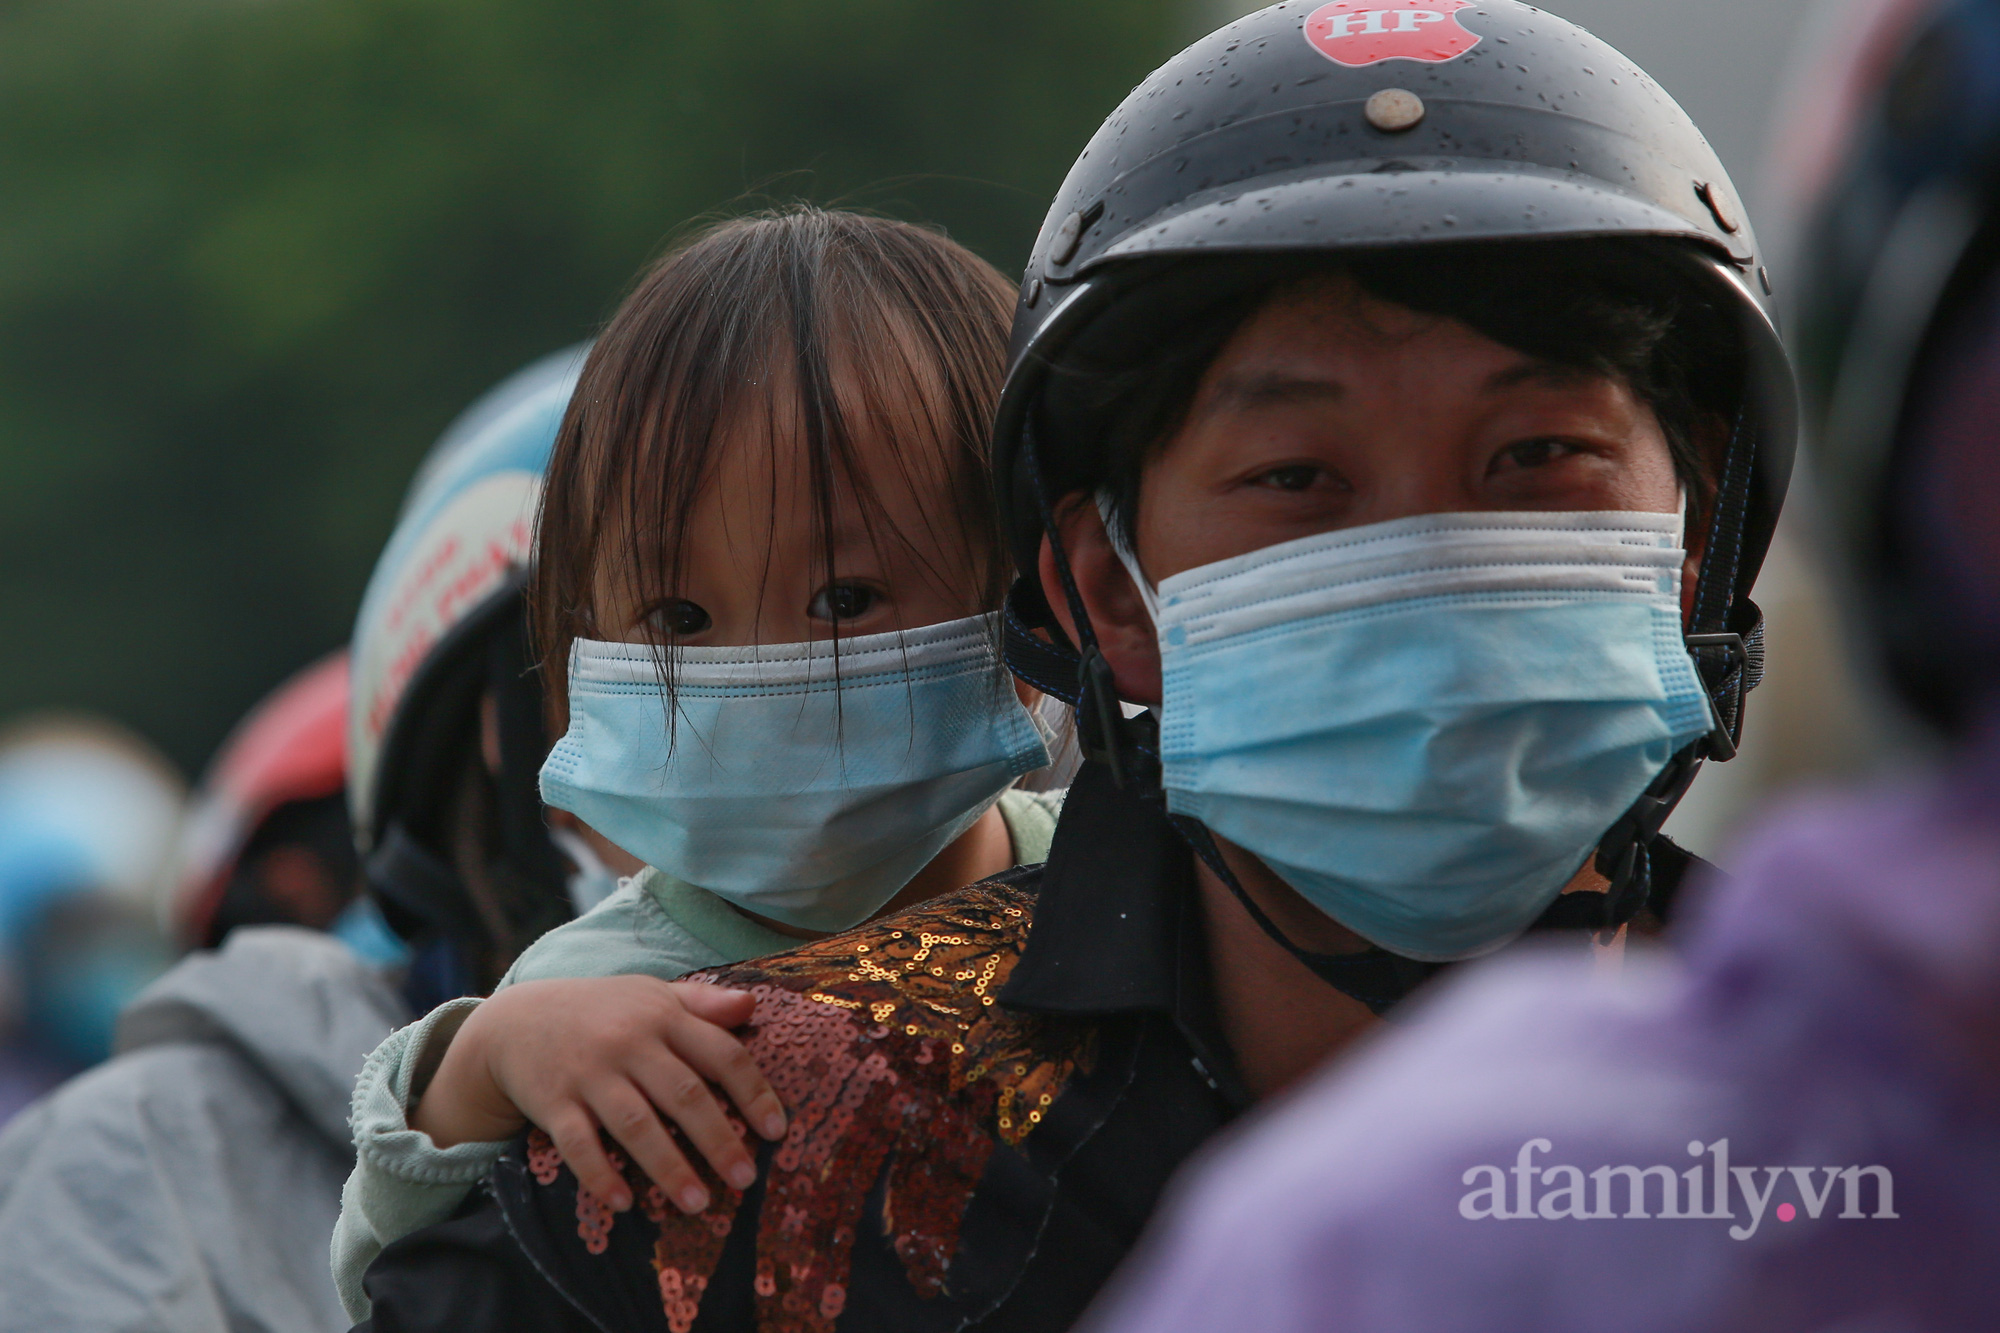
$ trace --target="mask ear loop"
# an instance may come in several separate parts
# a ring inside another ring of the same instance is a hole
[[[1117,699],[1113,672],[1104,658],[1062,542],[1043,479],[1032,424],[1023,423],[1022,453],[1035,501],[1057,570],[1058,576],[1079,640],[1077,734],[1084,756],[1104,763],[1118,788],[1138,784],[1157,793],[1157,755],[1148,753],[1140,738],[1133,735]]]
[[[1437,972],[1442,965],[1420,962],[1374,946],[1350,954],[1329,954],[1306,950],[1291,940],[1245,890],[1205,825],[1186,816],[1168,814],[1168,819],[1194,852],[1234,896],[1261,931],[1332,988],[1360,1002],[1379,1017]],[[1094,497],[1111,546],[1133,583],[1157,632],[1159,621],[1158,592],[1141,567],[1116,517],[1110,494],[1101,488]]]
[[[1448,964],[1421,962],[1372,945],[1354,953],[1330,954],[1306,950],[1292,941],[1249,895],[1222,856],[1210,830],[1190,817],[1168,814],[1169,822],[1216,877],[1226,886],[1263,933],[1332,988],[1360,1002],[1379,1017]]]
[[[1159,619],[1159,603],[1157,591],[1142,569],[1120,525],[1116,520],[1112,500],[1108,491],[1100,489],[1094,497],[1110,545],[1136,588],[1150,620],[1157,630]]]
[[[1585,928],[1599,933],[1616,930],[1650,906],[1663,913],[1668,904],[1652,883],[1649,848],[1708,758],[1726,761],[1735,756],[1743,685],[1752,657],[1744,638],[1728,630],[1749,496],[1750,472],[1756,453],[1748,411],[1740,410],[1734,423],[1723,465],[1709,543],[1695,589],[1693,623],[1683,638],[1708,694],[1717,722],[1710,734],[1678,752],[1599,842],[1593,866],[1609,883],[1603,895],[1570,894],[1559,897],[1536,923],[1535,929]],[[1682,485],[1679,498],[1681,544],[1685,547],[1690,495]],[[1761,646],[1761,614],[1749,637]]]

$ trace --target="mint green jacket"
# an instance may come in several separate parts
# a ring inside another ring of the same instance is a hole
[[[331,1246],[332,1273],[346,1312],[356,1323],[368,1317],[370,1306],[360,1279],[386,1244],[448,1217],[503,1152],[506,1143],[468,1142],[441,1149],[408,1125],[408,1111],[434,1073],[452,1037],[480,1000],[469,997],[449,1002],[386,1038],[368,1058],[355,1084],[349,1120],[357,1161],[344,1186]],[[647,867],[590,912],[546,934],[525,950],[499,983],[499,988],[527,980],[642,974],[672,981],[692,971],[786,951],[799,942],[747,919],[717,896]],[[1045,861],[1063,794],[1009,790],[998,801],[1019,865]]]

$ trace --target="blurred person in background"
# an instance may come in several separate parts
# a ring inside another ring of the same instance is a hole
[[[349,690],[349,656],[344,649],[302,671],[254,709],[223,744],[185,823],[177,878],[163,904],[166,927],[183,949],[215,949],[238,927],[273,924],[294,925],[343,935],[363,958],[391,965],[401,961],[400,951],[385,945],[379,915],[360,889],[359,866],[346,806],[344,736]]]
[[[573,376],[573,356],[533,365],[480,400],[447,430],[419,473],[357,626],[355,648],[305,670],[252,712],[220,750],[188,822],[165,910],[174,937],[197,951],[150,987],[118,1017],[119,1057],[25,1113],[0,1144],[0,1329],[332,1330],[348,1327],[326,1262],[341,1190],[354,1156],[348,1117],[352,1086],[367,1054],[411,1014],[405,991],[428,1004],[441,988],[481,986],[541,926],[568,918],[574,897],[605,893],[608,871],[579,872],[557,856],[535,806],[508,807],[503,792],[529,791],[543,751],[537,688],[522,675],[521,589],[539,480]],[[362,818],[368,856],[358,857],[350,808]],[[526,703],[526,725],[509,734],[509,707]]]
[[[541,359],[493,389],[448,428],[422,465],[368,585],[355,627],[353,692],[347,724],[348,802],[367,888],[393,932],[411,949],[403,990],[413,1012],[424,1013],[446,1000],[487,993],[527,943],[606,897],[637,864],[572,821],[547,819],[536,784],[549,744],[539,681],[528,646],[524,593],[544,472],[585,351],[576,347]]]
[[[150,893],[163,874],[182,815],[185,788],[167,761],[146,743],[112,723],[82,716],[26,720],[0,736],[0,1124],[9,1120],[31,1099],[110,1054],[116,1013],[171,962],[172,952],[155,927]]]
[[[1622,974],[1592,976],[1553,956],[1488,965],[1359,1060],[1327,1075],[1201,1169],[1091,1327],[1099,1333],[1175,1333],[1216,1328],[1418,1330],[1966,1330],[2000,1321],[2000,1058],[2000,446],[2000,2],[1984,0],[1870,0],[1819,14],[1828,32],[1781,122],[1780,200],[1790,205],[1799,358],[1813,433],[1823,541],[1874,670],[1937,743],[1934,767],[1820,796],[1773,817],[1740,849],[1734,878],[1703,885],[1673,956],[1633,958]]]
[[[524,948],[550,929],[604,902],[641,864],[567,813],[542,806],[538,775],[550,746],[539,675],[529,651],[525,596],[544,475],[585,354],[579,347],[544,358],[501,385],[445,432],[420,471],[365,595],[355,629],[355,688],[348,719],[349,797],[369,892],[394,932],[412,950],[402,991],[413,1012],[431,1017],[401,1030],[370,1054],[354,1088],[350,1125],[360,1165],[344,1188],[339,1229],[332,1242],[333,1273],[349,1306],[360,1300],[359,1277],[378,1249],[377,1235],[398,1235],[432,1220],[438,1197],[458,1198],[486,1173],[479,1145],[440,1152],[406,1123],[404,1105],[435,1071],[436,1058],[415,1057],[448,1001],[489,994]],[[449,1007],[443,1025],[447,1039],[465,1010]]]
[[[0,1326],[9,1329],[330,1329],[342,1326],[322,1258],[351,1154],[344,1117],[347,1089],[366,1052],[406,1015],[381,965],[396,962],[386,931],[357,896],[358,868],[346,815],[344,742],[349,666],[344,651],[301,671],[256,707],[224,742],[190,809],[163,904],[166,927],[191,953],[117,1014],[117,1056],[24,1112],[0,1139]]]

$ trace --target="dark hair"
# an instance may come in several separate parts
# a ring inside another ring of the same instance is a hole
[[[268,814],[241,852],[199,947],[216,948],[230,932],[243,925],[292,924],[326,930],[358,891],[360,871],[344,794],[286,803]],[[279,896],[282,887],[269,880],[269,855],[281,847],[301,850],[319,862],[329,894],[324,902],[305,902]]]
[[[887,430],[897,465],[913,483],[944,483],[952,504],[926,521],[953,525],[936,533],[984,590],[986,605],[997,607],[1009,572],[994,513],[987,462],[991,415],[999,393],[1015,289],[990,265],[939,233],[902,222],[801,205],[720,222],[669,254],[647,271],[594,343],[558,433],[542,503],[536,568],[530,590],[535,642],[551,712],[559,716],[566,694],[566,657],[573,638],[595,636],[591,613],[594,579],[604,559],[617,558],[642,606],[672,597],[687,565],[685,530],[732,425],[761,418],[771,448],[795,424],[804,441],[819,560],[830,575],[834,496],[843,483],[853,490],[872,542],[909,537],[886,529],[875,485],[857,455],[861,430]],[[842,403],[841,383],[859,397],[860,411]],[[662,652],[661,671],[671,684],[670,654]]]
[[[1685,253],[1677,243],[1619,238],[1408,247],[1261,266],[1256,280],[1204,277],[1199,263],[1166,279],[1207,295],[1190,317],[1165,322],[1159,337],[1127,341],[1122,353],[1087,352],[1058,368],[1102,433],[1103,484],[1110,490],[1115,523],[1129,533],[1135,519],[1140,475],[1147,460],[1179,429],[1205,370],[1236,331],[1279,290],[1302,282],[1343,275],[1369,296],[1426,314],[1455,319],[1496,342],[1551,365],[1588,371],[1622,381],[1652,410],[1666,438],[1678,476],[1688,489],[1690,531],[1695,531],[1714,493],[1715,461],[1701,454],[1702,425],[1727,421],[1740,394],[1741,335],[1732,317],[1688,278]],[[1099,337],[1096,347],[1115,348],[1115,340]]]

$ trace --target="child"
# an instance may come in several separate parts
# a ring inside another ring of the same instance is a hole
[[[939,235],[898,222],[801,207],[721,224],[661,261],[622,305],[588,358],[549,467],[532,596],[548,694],[568,730],[544,769],[544,798],[648,866],[597,909],[530,946],[490,1000],[450,1003],[387,1041],[364,1069],[354,1103],[358,1158],[333,1246],[336,1277],[351,1314],[367,1315],[359,1278],[385,1243],[450,1213],[526,1118],[544,1128],[615,1209],[632,1201],[597,1140],[603,1125],[681,1208],[698,1213],[709,1197],[658,1116],[666,1111],[724,1179],[747,1183],[751,1158],[702,1077],[718,1080],[761,1134],[783,1134],[782,1106],[728,1029],[748,1017],[747,996],[665,983],[691,970],[775,952],[1045,855],[1057,802],[1011,785],[1050,764],[1049,730],[997,663],[994,616],[1008,573],[986,477],[985,430],[998,390],[1012,289],[987,264]]]

